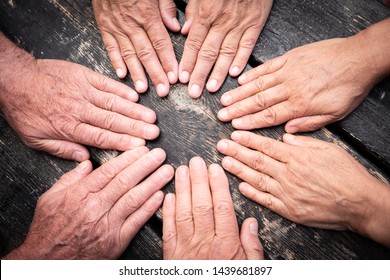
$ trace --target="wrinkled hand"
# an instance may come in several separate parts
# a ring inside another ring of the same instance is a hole
[[[222,165],[226,170],[242,179],[244,183],[240,184],[239,189],[244,196],[297,223],[321,228],[341,230],[350,229],[365,235],[369,235],[365,229],[367,225],[377,218],[381,217],[380,213],[389,208],[388,200],[382,199],[383,194],[390,192],[389,188],[369,174],[366,169],[343,149],[337,145],[307,137],[286,134],[283,138],[284,143],[249,132],[237,131],[232,134],[233,141],[227,140],[221,140],[217,145],[217,149],[227,156],[222,160]],[[379,224],[376,231],[384,229],[384,219]]]
[[[80,144],[94,146],[105,149],[116,149],[122,151],[145,145],[145,139],[155,139],[159,134],[159,128],[153,124],[157,117],[152,110],[136,103],[138,95],[130,88],[84,67],[73,63],[55,60],[35,60],[25,66],[9,75],[7,85],[1,102],[3,111],[8,121],[28,146],[45,151],[63,158],[81,161],[89,158],[89,151]]]
[[[188,86],[190,96],[197,99],[201,94],[209,74],[212,68],[214,68],[207,82],[207,90],[211,92],[217,91],[221,86],[229,72],[231,76],[236,76],[240,74],[244,68],[256,43],[258,37],[267,19],[272,6],[272,0],[248,0],[244,1],[234,0],[190,0],[186,9],[186,22],[182,29],[182,34],[188,34],[179,68],[179,78],[182,83],[190,82]]]
[[[157,149],[150,151],[145,147],[141,147],[127,152],[106,163],[91,173],[92,165],[89,161],[82,162],[78,167],[66,174],[49,190],[39,199],[31,227],[24,242],[20,247],[9,254],[6,258],[21,259],[113,259],[119,257],[127,247],[134,236],[143,225],[155,212],[161,204],[163,199],[163,193],[159,190],[172,179],[174,172],[173,168],[168,165],[160,166],[166,158],[163,150]]]
[[[167,95],[169,91],[169,83],[173,84],[177,82],[178,78],[178,65],[170,38],[165,26],[171,30],[176,32],[180,30],[180,25],[176,17],[176,6],[172,0],[122,0],[118,1],[100,0],[93,0],[94,13],[111,61],[116,72],[119,78],[124,78],[129,70],[131,77],[138,92],[146,92],[148,85],[144,70],[144,66],[156,88],[157,94],[162,97]]]
[[[284,55],[269,61],[249,71],[241,76],[238,81],[242,86],[224,94],[221,98],[221,103],[227,107],[219,111],[218,118],[222,121],[232,121],[234,128],[247,130],[272,126],[287,122],[285,128],[286,132],[291,133],[302,131],[312,131],[343,118],[356,108],[366,97],[376,81],[370,80],[370,74],[376,71],[368,71],[361,63],[364,50],[361,46],[363,42],[357,41],[353,37],[346,39],[331,39],[303,46],[290,51]]]
[[[164,259],[263,259],[263,254],[261,244],[258,238],[258,225],[256,219],[250,218],[244,221],[240,236],[232,200],[229,191],[229,186],[227,178],[221,167],[216,164],[211,165],[208,171],[204,161],[200,157],[191,159],[189,167],[181,166],[176,170],[175,181],[176,195],[168,194],[165,199],[163,207],[163,243]]]

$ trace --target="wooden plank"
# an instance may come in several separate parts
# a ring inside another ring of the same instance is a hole
[[[338,37],[347,37],[357,33],[373,24],[390,17],[390,9],[385,7],[378,1],[352,0],[343,1],[331,0],[293,0],[289,1],[275,0],[269,19],[257,43],[252,56],[251,66],[257,65],[299,46],[317,41]],[[332,131],[338,133],[369,156],[389,174],[390,170],[390,116],[390,77],[373,89],[365,101],[352,113],[346,118],[331,126]]]
[[[115,76],[104,49],[99,32],[93,22],[93,15],[90,1],[36,1],[19,2],[17,7],[13,8],[6,3],[0,3],[0,26],[26,49],[38,56],[65,59],[80,63],[111,77]],[[219,93],[211,94],[205,92],[199,100],[193,100],[188,97],[186,86],[180,84],[173,86],[168,98],[160,99],[152,88],[145,94],[141,96],[140,102],[154,109],[158,115],[158,124],[161,130],[161,136],[156,140],[148,143],[149,148],[160,147],[166,150],[168,154],[167,162],[176,167],[182,164],[186,164],[193,155],[201,155],[208,163],[221,161],[221,155],[213,148],[218,140],[229,136],[233,130],[230,124],[220,123],[216,118],[216,113],[221,107],[219,100],[221,93],[237,86],[236,80],[229,78]],[[239,223],[245,218],[252,215],[256,216],[260,223],[260,234],[267,258],[274,259],[339,259],[390,258],[389,250],[371,241],[350,232],[338,232],[321,230],[297,225],[242,197],[236,188],[240,181],[234,176],[229,175],[231,190]],[[122,257],[152,259],[161,258],[161,212],[159,212],[139,234]],[[356,153],[340,139],[324,129],[309,135],[329,141],[338,142],[362,162],[373,173],[380,177],[382,176],[374,166]],[[95,162],[99,164],[116,155],[116,151],[100,151],[91,148]],[[183,50],[184,36],[172,34],[176,54],[179,60]],[[255,131],[260,134],[279,139],[284,131],[282,127]],[[163,191],[173,192],[173,183],[170,183]],[[180,21],[183,21],[183,13],[179,12]],[[132,85],[127,78],[124,83]]]

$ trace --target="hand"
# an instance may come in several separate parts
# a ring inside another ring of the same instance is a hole
[[[232,121],[232,125],[237,129],[247,130],[272,126],[281,124],[287,121],[285,128],[286,132],[291,133],[302,131],[312,131],[343,118],[356,108],[364,99],[377,81],[369,76],[376,71],[367,70],[361,62],[365,49],[362,42],[352,37],[347,39],[334,39],[318,42],[294,49],[282,56],[269,61],[249,71],[241,76],[238,81],[242,86],[224,94],[221,98],[221,103],[227,107],[219,111],[218,118],[222,121]]]
[[[211,69],[214,68],[207,82],[207,90],[211,92],[216,92],[221,86],[229,72],[231,76],[236,76],[240,74],[244,68],[256,43],[258,37],[269,15],[272,5],[273,0],[248,0],[244,1],[234,0],[190,0],[186,9],[186,22],[182,29],[182,33],[188,36],[185,44],[183,56],[179,68],[179,78],[182,83],[189,83],[189,93],[192,98],[198,98],[201,94],[205,83]]]
[[[171,30],[176,32],[180,30],[180,25],[176,17],[176,6],[172,0],[123,0],[119,1],[99,0],[93,0],[94,13],[111,61],[119,78],[125,78],[128,68],[137,91],[141,93],[147,90],[148,85],[144,69],[145,68],[156,88],[157,94],[161,97],[166,96],[169,91],[169,83],[173,84],[177,82],[178,78],[178,65],[170,38],[165,26]]]
[[[89,158],[89,151],[80,144],[88,145],[106,149],[128,150],[145,144],[145,139],[155,139],[159,134],[159,128],[153,124],[157,117],[152,110],[135,103],[139,97],[132,89],[84,67],[73,63],[55,60],[35,60],[27,63],[18,71],[14,71],[7,76],[7,82],[2,84],[4,91],[0,103],[8,121],[28,146],[45,151],[63,158],[76,160],[81,162]]]
[[[349,229],[370,237],[390,247],[390,223],[386,215],[390,206],[389,200],[390,188],[370,175],[367,170],[343,149],[337,145],[307,137],[286,134],[283,138],[284,143],[248,132],[237,131],[232,134],[233,141],[227,140],[221,140],[217,145],[217,149],[227,156],[222,160],[222,165],[226,170],[242,179],[244,183],[240,184],[239,189],[243,195],[294,222],[310,226],[329,229],[342,230]]]
[[[11,259],[114,259],[119,257],[127,247],[134,236],[143,225],[156,211],[163,201],[163,193],[159,190],[172,179],[174,172],[172,166],[166,165],[159,168],[166,156],[163,150],[157,149],[150,151],[145,147],[141,147],[127,152],[106,163],[91,173],[92,165],[89,161],[82,162],[73,170],[66,174],[49,190],[39,199],[33,220],[25,241],[21,246],[10,253],[6,258]]]
[[[163,245],[164,259],[263,259],[262,247],[258,237],[258,225],[256,219],[250,218],[244,221],[240,237],[232,200],[230,194],[228,180],[221,167],[215,164],[211,165],[208,171],[203,159],[196,157],[190,161],[189,169],[185,166],[181,166],[177,169],[175,177],[176,199],[174,194],[167,194],[163,206]]]

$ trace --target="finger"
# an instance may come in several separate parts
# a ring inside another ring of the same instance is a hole
[[[287,134],[283,135],[283,142],[287,144],[302,147],[322,147],[326,142],[316,139],[312,137],[304,136],[297,136],[290,134]]]
[[[241,145],[258,151],[276,160],[284,163],[288,161],[289,157],[289,150],[287,146],[283,143],[279,141],[250,132],[244,131],[234,131],[231,136],[232,140]]]
[[[145,223],[149,220],[158,209],[160,207],[163,200],[164,196],[163,192],[158,191],[147,200],[142,206],[129,216],[123,224],[121,232],[121,239],[127,241],[124,248],[127,248],[127,246],[134,237]]]
[[[163,234],[162,238],[163,242],[163,255],[164,259],[171,259],[171,257],[174,253],[176,246],[177,242],[176,219],[175,195],[171,193],[165,196],[163,207]]]
[[[288,98],[285,91],[284,92],[280,86],[276,86],[255,94],[243,100],[237,102],[225,108],[221,109],[218,113],[218,118],[222,121],[230,121],[237,118],[262,111],[274,105],[284,101]]]
[[[256,219],[252,218],[247,218],[243,223],[241,229],[240,236],[240,240],[248,260],[260,260],[264,259],[263,248],[261,244],[260,240],[258,236],[258,223]]]
[[[210,26],[206,23],[198,22],[194,22],[188,37],[186,40],[184,47],[183,55],[179,65],[179,79],[181,83],[185,83],[189,82],[191,73],[192,73],[196,63],[198,56],[198,54],[209,31]],[[193,91],[196,92],[200,91],[200,87],[198,91],[198,89],[194,88]]]
[[[280,173],[280,170],[284,168],[284,164],[260,152],[250,149],[230,140],[223,139],[217,143],[217,150],[227,156],[230,156],[244,164],[255,170],[265,174],[274,178]]]
[[[259,77],[255,80],[247,84],[240,86],[237,88],[223,94],[221,98],[221,103],[225,106],[229,106],[235,103],[246,99],[256,94],[267,90],[278,85],[280,83],[280,79],[279,75],[266,75]]]
[[[132,188],[119,199],[118,201],[113,207],[111,211],[114,217],[116,217],[121,220],[125,219],[139,208],[150,197],[156,192],[162,188],[173,178],[174,172],[173,167],[169,165],[164,165],[158,169],[148,177],[142,182],[136,186]]]
[[[249,184],[244,182],[239,185],[239,190],[244,196],[253,201],[267,208],[276,213],[285,217],[286,209],[286,208],[283,202],[279,199],[270,193],[264,192],[261,191],[253,187]]]
[[[214,222],[213,207],[210,189],[208,179],[208,173],[206,165],[204,161],[199,157],[195,157],[190,160],[190,173],[192,192],[192,207],[193,218],[194,222],[195,234],[199,233],[199,236],[204,236],[211,233],[214,235]]]
[[[102,38],[106,48],[108,55],[113,66],[115,70],[117,76],[121,79],[125,78],[127,73],[127,68],[125,63],[122,57],[120,47],[117,41],[114,36],[113,36],[108,32],[107,32],[102,29],[101,30]]]
[[[74,184],[75,184],[84,178],[91,173],[93,169],[92,164],[89,160],[86,160],[77,165],[77,167],[63,175],[49,190],[50,193],[58,192]]]
[[[284,101],[255,114],[251,114],[232,120],[232,124],[234,128],[244,130],[249,130],[259,128],[269,127],[278,125],[297,117],[297,111],[292,104],[288,101]]]
[[[170,84],[175,84],[178,79],[178,64],[173,47],[172,42],[168,33],[161,20],[160,19],[156,22],[147,22],[145,25],[145,29],[154,49],[155,50],[168,79]],[[159,91],[160,84],[157,84],[157,92],[159,96],[163,96]],[[153,76],[151,76],[152,82],[153,80]],[[169,84],[167,89],[169,92]],[[147,67],[144,61],[145,68]],[[153,65],[150,66],[154,67]]]
[[[164,23],[171,31],[176,32],[180,31],[180,24],[178,20],[177,21],[176,12],[177,12],[175,3],[171,0],[159,0],[159,7],[162,19]]]
[[[152,110],[142,105],[126,100],[122,98],[109,93],[103,92],[92,92],[89,97],[89,101],[96,106],[102,109],[118,113],[124,116],[149,123],[154,123],[157,118],[156,113]],[[89,110],[84,110],[84,120],[89,116],[90,112]]]
[[[165,152],[161,148],[156,148],[149,152],[127,167],[113,178],[112,180],[105,188],[101,190],[100,195],[102,201],[111,207],[126,193],[132,189],[136,186],[145,178],[159,167],[160,167],[163,162],[166,158]]]
[[[203,90],[207,77],[211,70],[219,55],[221,45],[225,37],[226,33],[215,29],[216,28],[211,28],[202,45],[198,53],[194,69],[193,69],[188,87],[189,87],[189,93],[192,98],[198,98],[201,94]]]
[[[64,159],[73,160],[80,162],[87,160],[90,156],[89,151],[83,146],[79,144],[73,142],[62,140],[41,139],[41,140],[36,141],[32,147],[51,154]]]
[[[137,53],[132,43],[129,38],[124,34],[116,34],[116,37],[120,46],[122,56],[128,68],[134,85],[137,92],[142,93],[146,92],[148,88],[148,83],[143,66],[137,55]]]
[[[178,239],[188,242],[193,235],[194,231],[194,225],[192,211],[192,204],[191,183],[189,170],[187,166],[181,166],[177,168],[175,178],[176,204],[176,222]]]
[[[276,196],[280,197],[283,193],[279,184],[277,181],[266,174],[261,173],[233,158],[229,157],[225,157],[222,161],[222,165],[225,170],[229,172],[255,187],[259,190],[264,192],[268,192]]]
[[[149,150],[145,146],[132,150],[123,153],[117,157],[103,164],[99,168],[92,172],[91,176],[86,177],[84,184],[86,191],[95,193],[101,190],[109,183],[122,171],[127,167],[131,165],[146,154]]]
[[[238,84],[243,85],[252,81],[261,76],[267,75],[276,72],[282,68],[285,64],[287,62],[287,58],[284,54],[283,56],[278,57],[271,60],[267,61],[261,65],[257,66],[257,67],[250,70],[245,73],[238,78]]]
[[[188,35],[189,32],[192,26],[193,20],[194,18],[197,5],[198,4],[197,1],[189,1],[189,2],[186,7],[185,12],[185,18],[186,20],[182,28],[181,33],[184,35]]]
[[[98,127],[112,133],[127,134],[136,137],[149,140],[157,138],[160,132],[159,128],[155,125],[143,122],[133,118],[124,116],[120,114],[105,110],[100,109],[96,107],[94,107],[89,110],[85,110],[83,115],[84,122],[93,126]],[[141,112],[137,112],[134,109],[133,113],[138,117],[142,117]]]
[[[126,151],[132,149],[145,145],[145,140],[137,137],[125,134],[121,134],[117,133],[107,130],[103,129],[87,124],[81,123],[72,130],[71,134],[73,134],[73,140],[76,142],[87,145],[103,149],[114,149],[122,151]]]
[[[150,22],[150,26],[144,26],[147,31],[149,28],[148,35],[141,27],[133,28],[131,33],[127,33],[134,46],[137,56],[139,60],[145,68],[156,89],[158,96],[165,97],[169,91],[169,83],[166,72],[164,71],[163,66],[164,65],[168,71],[168,67],[166,64],[168,58],[170,59],[169,66],[171,69],[169,71],[173,71],[173,66],[172,61],[176,61],[174,54],[172,45],[166,30],[162,23],[155,27],[160,31],[156,31],[154,28],[150,28],[154,25]],[[163,59],[163,53],[168,54],[166,58],[160,62],[159,58]],[[161,34],[157,32],[163,32]]]
[[[232,200],[229,189],[229,185],[228,180],[223,170],[220,166],[216,164],[212,164],[209,168],[209,176],[210,188],[212,193],[212,197],[214,209],[215,233],[218,237],[235,239],[239,234],[237,221]]]
[[[256,26],[258,27],[248,28],[242,36],[239,44],[238,49],[233,61],[229,70],[230,75],[234,77],[238,76],[242,72],[245,67],[254,48],[262,28],[261,26]]]
[[[314,131],[323,127],[328,124],[333,122],[336,121],[335,117],[330,115],[320,115],[316,116],[310,116],[293,119],[287,122],[285,126],[285,131],[288,133],[306,132],[310,131]]]

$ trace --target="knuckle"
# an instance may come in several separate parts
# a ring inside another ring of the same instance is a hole
[[[153,39],[152,44],[154,49],[158,52],[160,52],[168,50],[169,44],[164,38],[158,38],[154,40]]]
[[[92,140],[92,146],[99,147],[103,147],[106,142],[107,144],[108,138],[107,134],[103,131],[99,131],[97,132],[96,132]]]
[[[205,216],[212,215],[213,211],[213,206],[207,203],[200,203],[202,204],[194,205],[193,208],[193,212],[196,216],[197,213],[199,216]]]
[[[233,46],[225,45],[223,45],[220,50],[220,54],[224,56],[229,58],[233,58],[236,54],[237,49]]]
[[[106,178],[111,179],[115,177],[116,175],[116,171],[114,167],[111,164],[107,163],[105,164],[103,164],[99,169],[102,176]]]
[[[243,49],[252,50],[254,47],[257,41],[257,38],[249,37],[248,38],[242,39],[240,42],[239,47]]]
[[[214,209],[217,215],[223,216],[227,216],[232,215],[234,210],[233,211],[233,206],[232,202],[226,201],[220,201],[215,204]]]
[[[123,48],[122,48],[121,52],[123,59],[128,60],[133,58],[137,56],[135,50],[131,48],[125,47]]]
[[[201,49],[203,42],[201,39],[192,37],[192,38],[186,41],[185,46],[187,48],[192,52],[197,53]]]
[[[176,240],[177,236],[175,232],[173,231],[165,231],[162,236],[163,244],[167,244],[171,242],[172,240]]]
[[[257,189],[263,192],[267,192],[268,190],[267,186],[269,181],[269,177],[261,174],[257,174],[257,176],[255,178],[255,185]]]
[[[144,63],[145,62],[149,60],[153,57],[154,52],[151,48],[147,47],[143,47],[143,48],[138,51],[140,52],[137,52],[137,56],[140,61]]]
[[[256,155],[252,156],[252,158],[250,160],[250,164],[254,169],[258,170],[262,170],[263,167],[265,162],[264,161],[264,156],[257,153]]]
[[[260,92],[256,94],[255,93],[254,100],[254,101],[258,108],[262,109],[266,109],[268,106],[267,101],[264,95]]]
[[[178,224],[182,224],[186,225],[187,224],[191,224],[193,219],[191,210],[189,211],[182,209],[182,210],[178,212],[181,214],[176,217],[176,223]]]
[[[277,119],[277,115],[275,110],[271,107],[272,108],[267,108],[264,112],[264,121],[269,125],[274,125]]]
[[[256,89],[256,90],[260,92],[264,90],[265,84],[264,80],[260,77],[256,79],[254,84]]]
[[[214,62],[217,58],[218,56],[218,52],[215,50],[214,49],[202,48],[199,52],[199,58],[206,61],[210,62]]]

